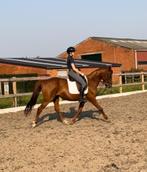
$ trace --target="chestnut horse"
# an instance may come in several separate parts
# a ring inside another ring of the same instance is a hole
[[[78,94],[70,94],[68,90],[67,80],[63,78],[55,77],[53,77],[47,80],[38,81],[35,86],[32,96],[25,109],[24,112],[26,116],[30,113],[33,107],[36,103],[40,91],[42,91],[43,98],[43,102],[42,103],[39,107],[32,126],[34,127],[36,126],[38,121],[39,121],[39,116],[43,109],[47,106],[49,102],[54,102],[54,106],[55,110],[59,115],[60,119],[63,123],[69,124],[69,121],[65,120],[64,115],[64,114],[60,112],[59,103],[59,99],[60,97],[64,100],[76,101],[80,99]],[[88,92],[85,96],[85,98],[89,101],[97,108],[99,113],[103,114],[104,119],[108,119],[107,115],[104,113],[103,109],[98,103],[96,99],[97,92],[97,88],[100,82],[102,81],[105,86],[109,88],[112,87],[112,71],[111,67],[106,67],[108,68],[97,69],[89,74],[88,76],[87,74],[88,84]],[[84,103],[80,103],[79,106],[77,113],[71,119],[70,124],[71,124],[75,123],[83,109],[84,105]]]

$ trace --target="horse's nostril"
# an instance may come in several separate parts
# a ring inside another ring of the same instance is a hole
[[[112,84],[105,84],[106,88],[111,88],[112,86]]]

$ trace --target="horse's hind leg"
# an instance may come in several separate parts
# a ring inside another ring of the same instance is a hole
[[[33,122],[32,127],[35,127],[37,124],[39,117],[39,116],[44,108],[48,105],[49,102],[47,101],[48,102],[43,102],[39,107],[37,110],[37,112],[35,118]]]
[[[107,121],[108,117],[105,113],[103,109],[97,102],[97,101],[95,97],[87,97],[90,102],[97,108],[100,113],[102,113],[102,114],[105,120],[106,119]]]

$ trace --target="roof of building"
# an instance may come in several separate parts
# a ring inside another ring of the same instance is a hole
[[[147,52],[147,40],[143,39],[138,39],[122,38],[117,38],[101,37],[90,37],[90,38],[98,41],[102,40],[100,41],[105,41],[111,43],[127,48],[136,50],[140,51],[144,51],[145,49]]]
[[[35,67],[46,69],[66,69],[67,67],[66,61],[65,59],[57,58],[46,58],[36,57],[34,58],[0,58],[0,63],[10,64],[26,66]],[[122,64],[118,64],[103,62],[98,62],[83,60],[79,60],[75,59],[75,63],[77,67],[82,68],[86,68],[103,67],[110,67],[108,66],[116,67],[120,67],[121,65]]]

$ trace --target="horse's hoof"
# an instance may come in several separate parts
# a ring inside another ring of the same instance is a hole
[[[64,118],[62,122],[67,125],[71,125],[71,122],[69,120],[65,119]]]
[[[72,125],[78,121],[80,119],[77,118],[75,119],[71,119],[70,124],[71,125]]]
[[[32,124],[32,128],[35,128],[37,126],[37,122],[33,121]]]
[[[108,118],[104,118],[103,121],[109,123],[111,123],[111,120],[107,117]]]
[[[105,121],[105,122],[110,123],[112,122],[110,121],[112,120],[108,119],[106,120]]]
[[[103,119],[108,120],[108,117],[106,116],[103,117],[105,118]]]
[[[76,118],[75,121],[76,122],[80,119],[78,118]]]

